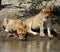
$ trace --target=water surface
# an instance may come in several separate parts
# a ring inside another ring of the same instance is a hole
[[[0,52],[60,52],[60,41],[58,40],[44,40],[40,41],[36,40],[38,41],[10,41],[0,42]]]

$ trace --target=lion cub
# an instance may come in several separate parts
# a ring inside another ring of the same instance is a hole
[[[23,22],[21,20],[17,19],[15,19],[5,18],[2,23],[5,28],[6,33],[7,32],[11,31],[9,32],[13,31],[17,31],[17,33],[19,37],[19,39],[24,39],[26,33],[26,29]]]
[[[47,6],[43,6],[40,12],[34,16],[30,17],[29,19],[25,20],[25,22],[27,29],[28,32],[34,34],[32,35],[37,35],[38,33],[31,30],[31,28],[35,29],[40,28],[40,36],[43,36],[41,37],[45,36],[44,31],[44,25],[43,27],[44,21],[47,21],[47,17],[51,14],[51,12],[53,9],[53,7],[49,5],[50,6],[45,5]],[[50,29],[50,24],[48,22],[47,27],[48,35],[50,38],[54,36],[52,34],[51,36]]]

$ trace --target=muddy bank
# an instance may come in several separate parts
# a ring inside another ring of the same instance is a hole
[[[38,35],[34,35],[27,33],[25,37],[26,39],[24,41],[29,40],[30,41],[39,40],[37,41],[46,40],[51,40],[60,39],[60,35],[56,33],[52,33],[54,32],[51,33],[55,36],[53,38],[49,38],[47,35],[44,37],[40,37],[38,33]],[[19,41],[23,41],[23,40],[19,40],[17,35],[14,33],[8,33],[1,29],[3,28],[0,28],[0,29],[0,41],[17,41],[15,40]],[[8,38],[8,36],[9,36],[9,37]]]

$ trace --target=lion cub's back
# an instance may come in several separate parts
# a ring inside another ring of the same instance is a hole
[[[21,28],[23,26],[23,22],[21,20],[17,19],[9,19],[9,23],[11,27],[11,28],[16,30],[17,28]]]

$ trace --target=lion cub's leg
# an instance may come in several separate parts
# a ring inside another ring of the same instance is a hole
[[[37,35],[38,33],[37,32],[33,32],[31,29],[32,24],[30,22],[29,25],[27,23],[28,27],[27,25],[27,30],[28,32],[34,34],[32,35]]]
[[[40,24],[40,36],[43,36],[41,37],[45,36],[44,32],[43,21],[43,19]]]
[[[47,28],[48,35],[51,39],[53,36],[52,34],[51,36],[50,26],[48,23]]]

